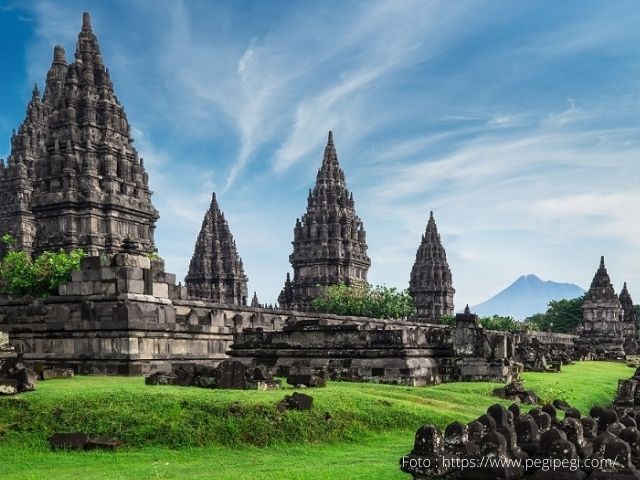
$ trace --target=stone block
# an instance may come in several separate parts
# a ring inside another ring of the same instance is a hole
[[[116,275],[118,279],[137,280],[143,280],[144,276],[143,269],[139,267],[127,266],[122,267],[118,267],[116,271]]]
[[[177,375],[169,374],[161,372],[157,372],[144,378],[145,379],[145,385],[174,385],[177,380]]]
[[[49,442],[52,450],[58,450],[62,449],[69,450],[83,450],[89,438],[87,434],[76,432],[74,433],[57,433],[50,437]]]
[[[74,282],[83,282],[84,278],[84,275],[82,271],[73,271],[71,275],[71,281]]]
[[[68,284],[64,283],[66,284],[63,284],[59,285],[58,290],[58,295],[63,296],[68,295]]]
[[[303,394],[295,392],[290,396],[286,395],[282,401],[278,403],[277,408],[279,411],[292,410],[310,410],[313,405],[313,397]]]
[[[144,281],[140,280],[126,280],[118,279],[117,284],[118,292],[121,293],[144,294],[145,286]]]
[[[55,433],[49,440],[52,450],[93,450],[98,449],[112,451],[122,446],[122,442],[116,439],[93,436],[83,433],[76,432],[72,433]]]
[[[84,282],[80,283],[80,295],[86,296],[95,294],[94,293],[94,287],[93,282]]]
[[[100,280],[100,273],[99,269],[94,269],[90,270],[84,271],[83,272],[84,281],[95,281]]]
[[[18,390],[17,381],[14,379],[0,379],[0,396],[13,395],[17,394]]]
[[[299,374],[290,374],[287,378],[287,383],[294,386],[303,385],[306,387],[326,387],[326,380],[323,376],[309,373],[305,374],[303,373]]]
[[[169,294],[169,289],[167,284],[165,283],[153,283],[152,291],[152,295],[158,297],[164,298],[168,298]]]
[[[101,265],[101,256],[90,256],[83,258],[80,262],[80,266],[81,270],[96,270],[100,269]]]
[[[71,369],[56,368],[54,369],[43,369],[40,375],[41,379],[44,380],[56,379],[65,378],[70,378],[74,376],[74,371]]]
[[[111,267],[104,267],[100,269],[100,280],[112,280],[116,278],[116,275],[115,268]]]
[[[83,285],[79,282],[69,282],[67,285],[67,295],[78,296],[76,295],[81,295],[81,285]]]
[[[143,255],[139,255],[123,253],[115,254],[114,261],[117,266],[124,266],[139,267],[147,270],[151,268],[151,262],[149,258]]]

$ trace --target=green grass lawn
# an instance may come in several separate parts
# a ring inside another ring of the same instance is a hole
[[[314,411],[277,413],[275,405],[291,388],[268,392],[211,390],[181,387],[145,386],[142,378],[86,377],[41,382],[37,392],[26,393],[13,398],[0,398],[0,471],[4,479],[128,479],[132,478],[273,479],[395,479],[409,478],[398,471],[398,458],[411,449],[415,431],[421,424],[434,423],[442,427],[454,420],[468,421],[485,412],[487,407],[496,401],[490,391],[498,385],[489,383],[455,383],[425,388],[334,382],[324,389],[304,391],[314,397]],[[525,373],[525,385],[547,400],[562,398],[586,413],[593,404],[610,404],[618,379],[630,377],[633,370],[620,363],[582,362],[565,368],[558,374]],[[49,452],[46,440],[53,432],[84,431],[123,439],[128,447],[116,453]]]

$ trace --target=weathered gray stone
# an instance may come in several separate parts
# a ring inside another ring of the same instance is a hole
[[[287,410],[301,410],[299,411],[310,410],[313,406],[313,397],[301,393],[295,392],[291,395],[286,395],[282,401],[278,403],[277,408],[282,411]]]
[[[71,369],[54,368],[56,369],[47,368],[42,370],[39,377],[43,380],[57,379],[74,377],[74,371]]]
[[[430,323],[439,323],[441,317],[447,315],[453,315],[454,311],[453,297],[455,292],[453,287],[451,271],[447,262],[446,253],[442,244],[432,212],[430,212],[426,230],[416,254],[416,259],[412,268],[409,283],[409,291],[414,300],[417,312],[417,319]]]
[[[242,261],[237,251],[236,245],[224,215],[221,211],[214,192],[210,207],[205,215],[190,264],[188,274],[185,280],[190,297],[207,298],[223,304],[247,305],[247,278],[245,274]]]
[[[367,254],[366,234],[362,221],[356,214],[353,196],[347,189],[344,173],[339,164],[332,132],[329,133],[321,166],[317,174],[315,186],[309,193],[306,213],[297,221],[294,230],[293,251],[289,258],[293,271],[293,278],[287,273],[284,287],[278,298],[280,308],[308,311],[312,300],[321,295],[323,286],[342,283],[353,285],[365,283],[371,262]]]

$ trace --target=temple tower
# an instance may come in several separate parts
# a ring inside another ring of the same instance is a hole
[[[619,300],[622,307],[623,335],[626,338],[631,337],[638,338],[638,320],[637,315],[633,301],[628,291],[626,282],[625,281],[623,287],[619,296]]]
[[[583,319],[581,336],[598,343],[606,352],[603,356],[609,358],[618,358],[625,355],[622,346],[623,341],[622,337],[623,333],[622,328],[623,308],[611,282],[605,264],[604,256],[602,256],[599,267],[585,296],[582,305]]]
[[[43,142],[46,130],[47,109],[40,96],[39,90],[36,84],[32,92],[32,97],[27,107],[25,119],[17,131],[13,133],[11,140],[11,152],[6,165],[0,159],[0,234],[10,234],[15,241],[14,248],[32,253],[35,234],[35,226],[33,213],[30,208],[34,185],[34,169],[39,147]],[[5,246],[3,242],[0,246],[0,257],[5,254]]]
[[[367,254],[366,234],[362,222],[356,213],[352,194],[347,189],[344,173],[339,164],[332,133],[330,131],[325,149],[322,164],[317,174],[315,187],[309,191],[307,209],[302,218],[297,219],[294,230],[293,251],[289,258],[293,269],[293,281],[287,273],[287,279],[278,300],[281,307],[306,311],[310,309],[310,301],[321,294],[322,287],[341,283],[352,285],[365,283],[371,262]]]
[[[425,234],[422,235],[422,239],[416,254],[416,259],[412,268],[409,283],[409,292],[413,298],[416,306],[418,320],[430,323],[438,323],[440,318],[444,315],[453,315],[454,309],[453,297],[455,292],[452,283],[452,275],[447,261],[445,249],[442,244],[432,212],[430,212]]]
[[[48,250],[83,248],[92,256],[100,252],[113,253],[119,251],[126,239],[134,240],[143,252],[154,252],[154,231],[158,213],[152,205],[147,173],[134,147],[126,115],[115,94],[108,70],[104,65],[97,39],[92,30],[89,15],[84,12],[82,28],[78,36],[74,61],[68,65],[63,47],[55,46],[52,65],[49,71],[43,101],[36,90],[27,110],[27,118],[12,140],[12,149],[7,168],[11,182],[0,183],[1,195],[19,199],[0,211],[0,228],[15,235],[19,248],[37,253]],[[20,228],[8,229],[7,224],[16,224],[12,219],[18,216]]]
[[[190,264],[188,274],[185,280],[189,296],[199,298],[206,298],[218,303],[241,305],[247,305],[247,278],[244,272],[243,263],[237,251],[236,245],[224,215],[221,211],[214,192],[209,209],[205,215]]]

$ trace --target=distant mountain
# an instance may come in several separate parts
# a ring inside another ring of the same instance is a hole
[[[571,299],[582,295],[586,292],[577,285],[566,283],[559,283],[551,281],[544,281],[535,275],[530,274],[520,277],[505,289],[486,301],[471,308],[472,312],[482,316],[490,316],[494,315],[511,316],[517,319],[523,319],[536,313],[544,313],[547,308],[548,302],[552,300]]]

